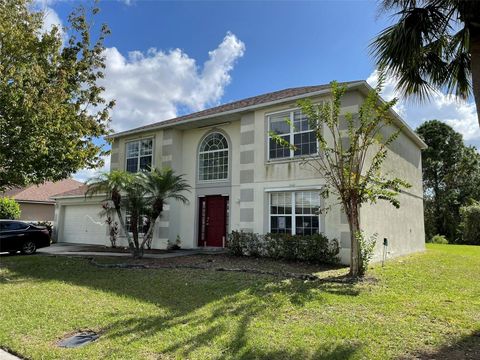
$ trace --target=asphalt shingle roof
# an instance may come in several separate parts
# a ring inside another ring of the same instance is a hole
[[[52,196],[69,191],[75,190],[84,185],[83,183],[72,179],[67,179],[55,182],[48,181],[39,185],[32,185],[25,187],[9,189],[0,195],[13,198],[18,201],[22,201],[26,202],[30,201],[37,202],[54,202],[51,198]]]
[[[73,196],[84,196],[88,188],[88,186],[84,184],[81,185],[81,186],[75,189],[70,190],[62,193],[56,194],[55,198],[56,197]]]

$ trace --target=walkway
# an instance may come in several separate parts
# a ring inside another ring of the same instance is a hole
[[[0,360],[19,360],[21,359],[1,349],[0,350]]]
[[[129,253],[110,252],[102,251],[95,252],[91,250],[96,247],[104,249],[104,247],[99,245],[78,244],[64,243],[59,243],[57,244],[53,244],[49,247],[36,250],[39,254],[54,255],[83,256],[94,256],[117,257],[130,257],[133,256]],[[211,248],[200,248],[198,249],[190,249],[174,250],[170,252],[160,253],[145,253],[143,258],[152,259],[160,259],[177,257],[204,254],[221,253],[226,251],[225,249]],[[83,251],[88,248],[90,251]]]

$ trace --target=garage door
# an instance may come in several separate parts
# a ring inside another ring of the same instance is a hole
[[[103,218],[98,215],[102,208],[97,204],[95,205],[69,205],[65,206],[63,226],[63,230],[60,241],[63,242],[74,243],[93,244],[106,245],[107,240],[107,228]]]

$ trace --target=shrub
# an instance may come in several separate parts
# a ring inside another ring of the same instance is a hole
[[[360,272],[360,276],[362,276],[366,273],[369,264],[373,256],[376,243],[377,235],[376,233],[369,238],[365,239],[365,235],[362,231],[358,231],[355,235],[359,244],[360,248],[361,265]]]
[[[232,233],[228,235],[227,240],[226,246],[230,254],[236,256],[240,256],[244,255],[244,248],[243,241],[245,232],[241,231],[233,231]]]
[[[462,242],[466,244],[476,245],[480,245],[480,202],[473,201],[470,205],[464,206],[460,208],[461,221],[460,225],[460,229],[462,236]]]
[[[305,261],[313,263],[338,263],[339,244],[337,240],[329,240],[324,234],[317,234],[304,236],[285,234],[268,234],[262,235],[240,231],[234,231],[228,236],[227,247],[231,255],[240,256],[266,257],[276,259],[281,259],[293,261]]]
[[[434,235],[430,240],[431,243],[438,244],[447,244],[449,243],[445,236],[437,234],[438,235]]]
[[[7,219],[14,220],[19,218],[21,213],[20,207],[19,205],[14,199],[6,197],[2,197],[1,199],[0,197],[0,219]]]

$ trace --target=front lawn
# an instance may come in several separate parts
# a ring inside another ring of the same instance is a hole
[[[374,279],[358,284],[332,283],[286,279],[265,275],[236,272],[220,272],[209,269],[105,269],[92,266],[86,259],[42,256],[10,256],[0,258],[0,346],[31,359],[315,359],[380,359],[413,357],[428,358],[480,358],[480,246],[429,245],[427,252],[389,262],[385,267],[375,266],[369,273]],[[101,332],[101,339],[77,350],[56,348],[56,342],[67,334],[88,329]],[[329,272],[340,275],[345,273],[345,268]]]

